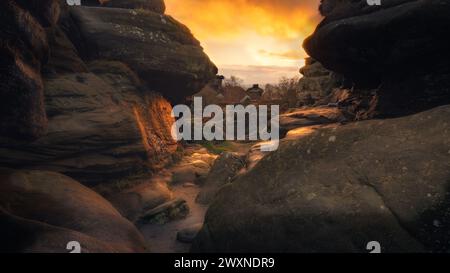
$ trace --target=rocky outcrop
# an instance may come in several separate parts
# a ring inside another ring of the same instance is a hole
[[[42,64],[46,62],[49,52],[48,43],[45,28],[54,24],[58,18],[58,0],[32,1],[25,3],[27,1],[16,1],[9,0],[0,2],[0,20],[2,27],[0,34],[0,57],[2,61],[0,65],[0,95],[1,99],[0,106],[0,136],[8,136],[16,138],[31,139],[38,137],[45,133],[47,122],[44,106],[43,85],[40,73]]]
[[[442,38],[448,22],[447,17],[450,11],[449,4],[442,1],[404,0],[387,0],[380,6],[369,6],[365,0],[349,1],[325,1],[324,6],[329,2],[339,2],[334,8],[325,13],[326,17],[319,25],[314,34],[305,41],[305,47],[309,53],[326,67],[344,74],[360,81],[373,81],[378,80],[390,73],[403,73],[407,70],[417,70],[430,68],[427,66],[422,68],[420,64],[431,64],[436,63],[436,57],[444,57],[438,54],[446,53],[447,44]],[[381,37],[384,42],[379,42]],[[407,67],[411,63],[413,67]]]
[[[0,166],[5,169],[0,171],[0,229],[2,230],[0,252],[68,252],[66,246],[69,241],[80,241],[83,252],[142,252],[147,250],[144,240],[135,227],[104,199],[78,182],[97,189],[130,182],[136,177],[145,178],[147,185],[108,195],[123,215],[133,221],[140,217],[142,209],[151,214],[153,208],[160,206],[161,213],[157,212],[158,218],[167,211],[160,205],[172,201],[172,194],[166,184],[150,184],[149,176],[171,163],[180,147],[171,137],[172,122],[170,98],[172,102],[181,101],[190,95],[216,74],[217,68],[212,64],[188,29],[164,13],[163,1],[121,1],[130,9],[98,7],[68,7],[65,0],[43,0],[37,1],[7,0],[0,3],[1,22],[0,65]],[[98,5],[100,1],[82,1],[83,5]]]
[[[31,143],[6,139],[1,142],[0,148],[1,152],[0,161],[1,165],[13,168],[28,168],[57,171],[78,179],[84,183],[92,185],[140,172],[160,168],[171,159],[171,154],[177,149],[177,145],[171,137],[170,130],[172,122],[170,104],[160,96],[139,89],[139,80],[135,74],[122,63],[112,62],[96,62],[91,64],[91,70],[96,73],[79,73],[62,75],[45,81],[46,107],[49,118],[49,127],[46,135]]]
[[[305,66],[300,69],[300,73],[304,76],[299,80],[298,95],[301,103],[307,105],[312,104],[316,101],[328,96],[334,89],[343,86],[343,78],[335,73],[331,71],[324,68],[320,63],[315,60],[311,58],[307,58],[306,61]]]
[[[336,128],[317,130],[302,138],[284,142],[277,151],[265,157],[249,172],[221,190],[207,213],[205,226],[194,243],[194,251],[210,252],[367,252],[366,246],[369,241],[381,242],[383,252],[449,252],[449,235],[446,231],[450,222],[449,214],[450,116],[450,106],[445,106],[411,116],[388,120],[377,120],[354,123]]]
[[[165,13],[166,7],[164,1],[165,0],[111,0],[109,1],[105,1],[104,6],[109,7],[121,8],[132,9],[143,9],[158,13],[163,14]]]
[[[402,115],[419,112],[436,106],[450,103],[450,97],[448,89],[450,82],[449,59],[450,59],[448,35],[449,26],[450,4],[445,1],[434,0],[430,1],[420,0],[385,0],[381,6],[369,6],[365,0],[353,1],[344,1],[324,0],[321,8],[326,17],[316,30],[314,34],[305,41],[304,46],[308,53],[328,69],[341,73],[347,78],[355,82],[358,88],[378,88],[380,114],[386,116]]]
[[[198,91],[217,74],[217,69],[204,52],[200,44],[192,35],[188,28],[175,20],[170,16],[158,14],[140,9],[131,9],[75,7],[71,11],[71,15],[74,19],[85,42],[78,50],[89,59],[103,59],[120,61],[130,66],[144,81],[149,88],[160,93],[174,103],[184,101],[184,99]]]
[[[210,61],[188,29],[170,17],[143,10],[112,8],[91,8],[58,6],[65,1],[45,1],[46,5],[37,5],[37,2],[5,1],[5,7],[24,14],[32,14],[24,30],[30,33],[30,41],[24,40],[17,43],[17,48],[9,52],[13,43],[3,51],[13,53],[16,67],[24,70],[20,73],[10,66],[0,75],[5,77],[0,90],[5,93],[2,110],[6,121],[0,125],[5,134],[0,133],[0,165],[11,168],[29,168],[60,172],[75,178],[89,186],[137,173],[158,170],[170,162],[177,145],[171,136],[171,105],[165,98],[170,98],[174,101],[180,101],[215,74],[216,68]],[[15,137],[18,133],[10,126],[17,126],[17,130],[24,130],[26,136],[41,136],[33,142]],[[12,27],[18,27],[11,14],[3,19]],[[31,93],[14,91],[22,87],[29,83]],[[26,58],[30,57],[30,64],[24,65]],[[158,95],[154,91],[161,91],[165,97]],[[21,82],[15,80],[17,75],[21,77]],[[1,35],[10,35],[5,30]],[[17,103],[13,103],[8,98],[14,99]]]
[[[12,171],[2,170],[0,177],[0,223],[2,230],[0,236],[2,243],[0,247],[0,252],[47,252],[68,253],[67,244],[72,241],[80,242],[82,252],[86,253],[93,252],[142,252],[149,251],[142,236],[135,227],[118,213],[110,203],[94,192],[68,177],[56,173],[37,171]]]

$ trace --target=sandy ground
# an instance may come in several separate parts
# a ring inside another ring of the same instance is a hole
[[[205,215],[208,208],[208,206],[199,204],[194,201],[201,189],[199,186],[194,185],[187,187],[181,184],[170,187],[174,198],[180,198],[185,200],[190,210],[189,214],[186,218],[169,222],[165,224],[143,224],[138,227],[145,238],[149,243],[151,252],[156,253],[188,253],[192,244],[187,244],[177,241],[177,233],[182,230],[198,224],[203,224]],[[226,150],[244,154],[248,153],[254,143],[244,143],[230,142]],[[200,152],[201,146],[191,146],[190,154]],[[188,180],[184,182],[192,182]]]
[[[190,213],[185,219],[173,221],[163,225],[153,224],[148,224],[140,226],[140,230],[150,245],[151,252],[156,253],[188,253],[191,245],[178,242],[176,238],[178,231],[199,223],[203,223],[207,208],[208,207],[196,203],[195,199],[201,189],[198,187],[184,187],[180,185],[173,188],[174,196],[185,199],[190,209]]]

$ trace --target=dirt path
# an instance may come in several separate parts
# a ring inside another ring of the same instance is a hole
[[[186,253],[190,251],[191,244],[180,243],[177,239],[178,232],[197,225],[198,226],[203,224],[205,215],[208,207],[197,203],[195,201],[201,189],[197,180],[199,176],[205,177],[209,173],[214,162],[217,158],[218,151],[227,151],[246,155],[246,170],[249,170],[267,154],[260,151],[260,143],[231,142],[227,142],[215,146],[212,144],[207,145],[208,149],[200,145],[189,145],[185,147],[185,154],[181,161],[164,172],[168,179],[164,179],[172,192],[172,198],[185,200],[189,209],[189,213],[186,218],[178,220],[173,220],[165,224],[153,224],[155,223],[142,224],[139,228],[147,241],[148,241],[152,252],[157,253]],[[280,125],[287,133],[282,141],[302,138],[312,133],[319,128],[328,127],[336,127],[341,117],[340,112],[334,108],[325,108],[316,108],[300,109],[284,115],[280,119]]]
[[[149,223],[140,225],[139,229],[149,243],[152,252],[157,253],[186,253],[190,251],[191,244],[180,243],[177,239],[177,233],[182,230],[198,225],[202,225],[208,206],[199,204],[195,202],[201,188],[193,178],[193,173],[203,172],[203,175],[207,175],[217,156],[213,154],[202,146],[196,145],[186,147],[186,153],[183,159],[177,164],[165,172],[171,175],[169,185],[171,191],[174,199],[181,199],[185,200],[189,208],[189,213],[186,218],[178,220],[174,220],[168,223],[162,224]],[[235,152],[246,153],[252,145],[248,144],[228,143],[227,150]],[[205,168],[205,165],[210,167]]]
[[[201,189],[197,182],[199,176],[206,176],[209,172],[217,156],[212,154],[206,149],[199,145],[186,146],[184,156],[180,162],[165,171],[169,178],[167,184],[172,194],[172,199],[184,199],[189,209],[189,214],[184,219],[174,220],[164,224],[154,223],[143,224],[138,227],[149,244],[152,252],[157,253],[187,253],[190,249],[191,244],[182,243],[177,240],[177,233],[182,230],[189,228],[195,225],[202,225],[208,207],[197,203],[196,204],[195,200]]]
[[[200,187],[189,187],[177,186],[172,189],[175,196],[184,199],[187,203],[190,209],[189,215],[184,219],[173,221],[163,225],[155,224],[147,224],[140,227],[140,229],[145,238],[150,244],[152,252],[159,253],[185,253],[189,252],[190,244],[185,244],[177,241],[177,233],[181,230],[199,223],[203,223],[205,214],[207,210],[207,206],[200,205],[194,201],[200,190]]]

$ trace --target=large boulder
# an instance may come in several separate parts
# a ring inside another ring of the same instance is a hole
[[[2,170],[0,177],[0,224],[2,231],[0,235],[2,243],[0,247],[0,252],[49,252],[68,253],[67,246],[69,242],[76,241],[80,243],[82,252],[143,252],[148,251],[145,241],[134,225],[120,215],[114,207],[99,195],[68,177],[57,173],[38,171],[12,171]]]
[[[188,28],[176,21],[172,17],[140,9],[133,10],[113,8],[76,7],[71,9],[71,14],[76,22],[80,32],[86,43],[80,51],[85,54],[87,59],[103,59],[120,61],[130,66],[145,82],[152,89],[160,93],[174,103],[182,101],[199,90],[217,74],[217,69],[204,52],[199,42],[193,36]]]
[[[279,150],[268,155],[247,173],[220,191],[207,213],[205,225],[195,242],[193,250],[203,252],[366,252],[367,242],[376,241],[381,243],[383,252],[448,252],[450,236],[448,230],[450,223],[450,106],[444,106],[423,113],[396,119],[359,122],[335,128],[317,130],[296,140],[284,141]]]
[[[49,50],[45,27],[50,27],[57,21],[59,14],[59,4],[58,0],[34,1],[19,1],[8,0],[0,2],[0,20],[2,27],[0,34],[0,57],[2,61],[0,65],[0,136],[9,136],[17,138],[28,139],[36,138],[45,133],[47,122],[44,106],[43,85],[40,73],[41,67],[48,59]]]
[[[116,62],[97,61],[89,66],[94,73],[73,73],[61,75],[46,80],[45,85],[46,108],[49,119],[48,134],[31,143],[10,139],[0,139],[0,165],[15,168],[35,168],[60,172],[75,178],[84,183],[92,185],[108,181],[139,172],[159,169],[171,160],[171,155],[177,148],[177,143],[171,138],[170,128],[173,121],[171,115],[171,106],[163,97],[141,89],[137,76],[124,64]]]
[[[195,201],[201,204],[210,204],[215,198],[218,191],[224,186],[232,182],[240,170],[245,167],[245,162],[242,156],[236,153],[224,152],[218,158],[215,162],[205,180],[202,188]]]
[[[328,69],[341,73],[347,78],[353,80],[359,87],[379,88],[379,95],[380,113],[387,115],[401,115],[418,112],[441,105],[450,103],[450,94],[448,88],[450,84],[449,51],[450,41],[444,38],[449,35],[450,23],[448,19],[450,15],[450,3],[446,1],[434,0],[384,0],[381,6],[369,6],[365,0],[350,1],[346,0],[323,0],[322,11],[326,17],[316,30],[312,36],[305,41],[304,46],[308,53]]]
[[[450,4],[437,0],[428,1],[420,0],[385,0],[381,6],[369,6],[366,0],[360,0],[352,1],[342,1],[333,9],[327,13],[325,18],[319,25],[314,34],[307,39],[304,44],[306,50],[316,59],[328,68],[345,74],[359,80],[368,80],[373,81],[393,72],[397,75],[407,70],[422,70],[421,64],[432,64],[436,61],[435,57],[442,57],[441,53],[447,54],[446,49],[448,44],[443,38],[447,34],[446,30],[449,23],[446,19],[450,12]],[[324,0],[325,4],[334,1]],[[410,68],[406,65],[413,64]]]

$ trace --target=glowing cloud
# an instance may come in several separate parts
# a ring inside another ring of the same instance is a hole
[[[295,65],[295,61],[302,59],[306,55],[300,46],[305,37],[312,32],[320,19],[317,9],[320,0],[192,0],[166,0],[167,12],[187,25],[201,42],[211,57],[219,66],[223,64],[232,65],[240,64],[255,65],[271,65],[286,66]]]

